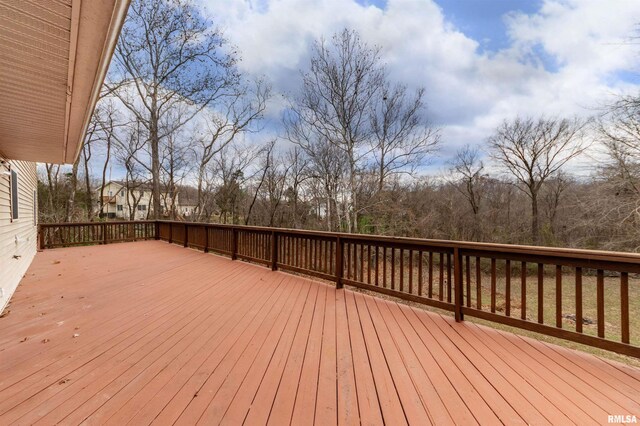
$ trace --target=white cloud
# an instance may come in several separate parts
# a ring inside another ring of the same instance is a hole
[[[464,143],[481,143],[499,122],[515,115],[591,115],[595,107],[606,101],[612,94],[637,91],[638,87],[617,77],[617,72],[638,70],[640,46],[629,42],[640,20],[640,0],[546,0],[536,14],[513,13],[504,17],[511,46],[499,52],[480,52],[480,41],[468,37],[449,22],[440,7],[432,0],[389,0],[386,9],[358,4],[353,0],[272,0],[268,1],[218,0],[199,0],[209,15],[223,28],[230,41],[239,48],[243,59],[241,66],[245,72],[270,77],[276,90],[286,94],[299,84],[299,70],[307,64],[310,43],[322,36],[328,36],[346,26],[357,29],[370,44],[379,45],[392,77],[415,87],[424,86],[427,90],[427,102],[433,121],[443,129],[444,142],[454,147]],[[283,102],[273,102],[273,109],[282,108]],[[277,111],[271,110],[270,117],[277,117]],[[545,61],[556,65],[545,68]]]

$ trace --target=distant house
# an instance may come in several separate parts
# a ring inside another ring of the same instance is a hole
[[[195,215],[197,206],[197,191],[195,188],[187,186],[181,186],[178,190],[178,194],[176,200],[176,215],[186,219],[191,218]]]
[[[150,186],[146,184],[142,184],[135,186],[131,184],[128,190],[124,182],[116,181],[110,181],[105,186],[101,194],[102,200],[102,209],[99,216],[111,219],[118,219],[127,220],[131,219],[138,220],[144,220],[148,218],[151,207],[152,199],[152,190]]]
[[[102,209],[99,215],[104,218],[110,219],[135,220],[145,220],[151,217],[152,199],[152,187],[148,184],[130,184],[128,189],[124,181],[111,181],[106,184],[102,193]],[[175,198],[175,213],[178,218],[190,218],[195,214],[197,203],[196,189],[186,186],[179,186]],[[168,217],[173,205],[172,196],[164,189],[160,195],[163,216]]]

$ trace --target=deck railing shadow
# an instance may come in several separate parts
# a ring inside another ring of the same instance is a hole
[[[246,226],[169,221],[118,222],[40,224],[39,243],[41,249],[59,247],[154,239],[265,265],[272,269],[300,273],[334,282],[338,288],[348,285],[451,311],[458,322],[469,316],[524,329],[640,358],[640,255],[631,253],[420,239]]]

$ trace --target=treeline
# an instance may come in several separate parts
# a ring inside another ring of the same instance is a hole
[[[640,177],[640,99],[622,97],[588,121],[571,117],[523,117],[505,120],[486,141],[471,141],[450,159],[440,176],[427,176],[421,170],[438,156],[446,141],[429,121],[425,105],[425,88],[413,90],[389,77],[377,47],[368,45],[356,32],[345,28],[328,39],[317,40],[311,47],[309,64],[299,75],[298,91],[288,96],[277,138],[260,141],[266,125],[263,114],[275,95],[267,81],[244,76],[237,70],[238,57],[220,32],[187,1],[134,1],[78,162],[69,170],[48,164],[41,174],[40,209],[44,221],[95,220],[102,206],[99,189],[107,183],[110,169],[123,170],[125,186],[132,189],[150,183],[153,189],[151,217],[180,218],[171,201],[180,186],[193,186],[197,195],[195,215],[189,220],[449,239],[534,244],[635,251],[640,247],[638,220]],[[590,164],[591,176],[572,177],[570,164]]]

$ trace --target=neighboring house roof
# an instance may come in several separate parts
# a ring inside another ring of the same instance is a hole
[[[129,185],[131,190],[140,191],[142,190],[146,192],[152,192],[152,185],[148,183],[137,184],[135,183],[130,183]],[[111,185],[115,185],[118,189],[127,187],[126,182],[117,180],[113,180],[105,183],[105,188]],[[100,192],[101,188],[100,187],[95,190]],[[164,192],[164,187],[160,190]]]
[[[2,92],[0,100],[0,152],[4,157],[21,160],[56,163],[73,163],[78,155],[122,26],[125,19],[130,0],[88,0],[30,1],[0,0],[0,84]]]
[[[197,189],[193,187],[185,185],[178,185],[176,189],[177,191],[177,205],[181,207],[197,207]],[[144,184],[133,185],[131,189],[134,191],[139,191],[152,192],[152,185],[149,183],[142,183]],[[111,180],[105,184],[105,188],[106,188],[112,185],[116,187],[118,192],[121,188],[126,188],[126,184],[124,181],[116,180]],[[161,189],[162,194],[164,195],[168,194],[168,190],[163,186]],[[100,187],[95,190],[100,192],[101,188]],[[113,194],[114,198],[117,194]]]

